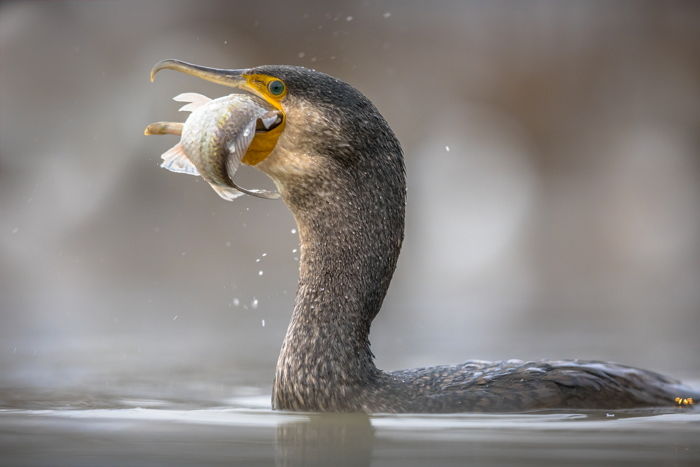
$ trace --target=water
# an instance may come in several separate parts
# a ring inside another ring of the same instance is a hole
[[[0,412],[0,464],[29,466],[190,465],[341,465],[364,466],[482,465],[636,465],[700,465],[700,410],[675,408],[660,410],[560,412],[544,412],[523,414],[379,415],[375,416],[276,412],[271,410],[268,395],[255,388],[237,388],[244,396],[214,401],[146,398],[74,393],[58,398],[17,393],[3,396]]]

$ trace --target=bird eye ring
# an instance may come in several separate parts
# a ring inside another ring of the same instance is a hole
[[[278,96],[282,94],[285,90],[285,85],[282,81],[278,80],[273,80],[268,83],[268,89],[271,94],[275,96]]]

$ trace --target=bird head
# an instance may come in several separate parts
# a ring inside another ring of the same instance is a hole
[[[242,69],[221,69],[205,67],[176,60],[165,60],[156,64],[151,71],[151,81],[160,70],[174,70],[260,97],[281,114],[280,124],[268,129],[259,129],[241,162],[260,169],[273,179],[283,196],[300,187],[307,193],[311,191],[328,192],[338,188],[340,183],[357,183],[357,175],[363,173],[371,178],[378,166],[388,168],[383,163],[389,158],[403,179],[403,162],[400,146],[389,126],[371,102],[361,93],[347,83],[321,72],[302,67],[283,65],[267,65]]]

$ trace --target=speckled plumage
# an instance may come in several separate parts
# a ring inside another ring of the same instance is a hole
[[[278,361],[272,394],[274,409],[317,411],[413,412],[489,412],[565,408],[604,409],[674,405],[674,397],[681,395],[698,397],[696,392],[656,373],[611,363],[575,361],[497,362],[472,361],[457,365],[384,372],[375,367],[368,337],[371,323],[379,310],[393,274],[403,238],[406,185],[402,150],[390,127],[370,101],[351,86],[325,74],[297,67],[265,66],[253,70],[282,78],[290,89],[285,105],[287,127],[271,156],[257,166],[271,176],[296,219],[301,239],[300,280],[294,310]]]

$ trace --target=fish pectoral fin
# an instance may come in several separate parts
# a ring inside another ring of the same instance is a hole
[[[192,163],[187,156],[181,143],[178,143],[167,151],[161,155],[162,162],[160,166],[172,172],[183,173],[198,176],[201,174]]]
[[[178,110],[180,111],[187,111],[191,112],[211,101],[210,98],[201,94],[192,92],[182,93],[174,97],[173,100],[179,102],[185,102],[187,103]]]
[[[237,190],[233,188],[217,185],[210,183],[211,186],[218,195],[225,200],[232,201],[237,198],[243,195],[244,193]]]
[[[230,180],[232,180],[240,165],[241,160],[245,155],[249,147],[255,136],[255,130],[256,120],[252,120],[245,125],[241,127],[239,132],[232,137],[227,146],[229,156],[226,161],[226,170]]]

